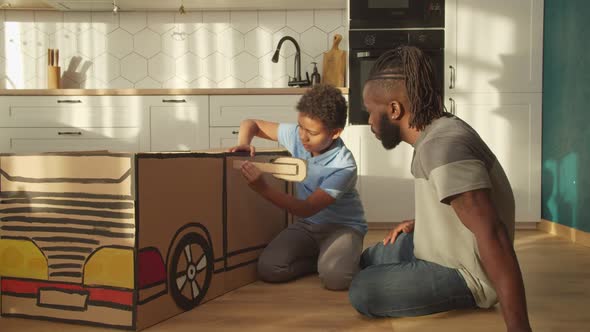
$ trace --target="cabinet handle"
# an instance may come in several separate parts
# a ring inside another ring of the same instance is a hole
[[[451,109],[450,113],[453,114],[455,114],[455,110],[456,112],[455,108],[456,108],[455,104],[455,100],[453,98],[449,98],[449,100],[451,104]]]
[[[57,100],[57,103],[71,103],[69,104],[78,103],[82,103],[82,101],[80,100]]]
[[[82,132],[58,132],[58,135],[65,136],[81,136],[82,134]]]
[[[186,103],[186,100],[184,99],[163,99],[162,102],[167,103]]]
[[[235,135],[240,133],[238,132],[240,131],[233,130],[231,133]]]
[[[453,66],[449,66],[450,72],[450,80],[449,89],[454,89],[455,87],[455,68]]]

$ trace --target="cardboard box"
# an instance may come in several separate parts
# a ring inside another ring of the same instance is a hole
[[[275,207],[250,189],[238,170],[233,169],[232,161],[248,157],[218,152],[146,153],[129,154],[102,152],[1,155],[0,157],[0,263],[2,316],[22,317],[137,330],[141,330],[256,280],[256,261],[263,248],[287,225],[289,216],[286,211]],[[288,193],[290,184],[266,175],[267,183],[280,190]],[[287,152],[271,151],[256,154],[255,161],[267,161]]]

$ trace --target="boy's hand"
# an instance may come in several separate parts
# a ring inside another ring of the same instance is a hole
[[[253,164],[247,161],[242,165],[241,170],[242,176],[245,178],[249,185],[252,189],[258,192],[262,192],[266,189],[267,185],[262,176],[262,172]]]
[[[386,245],[389,243],[393,244],[398,235],[403,232],[404,233],[409,233],[413,231],[414,229],[414,220],[406,220],[401,223],[389,232],[383,241],[383,244]]]
[[[227,149],[227,152],[233,152],[244,151],[249,152],[251,157],[254,157],[255,155],[255,147],[252,145],[246,144],[242,144],[244,145],[238,145],[231,148]]]

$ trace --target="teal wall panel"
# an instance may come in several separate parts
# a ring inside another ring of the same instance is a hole
[[[590,232],[590,47],[590,0],[545,0],[544,21],[543,90],[542,167],[542,218],[581,230]]]

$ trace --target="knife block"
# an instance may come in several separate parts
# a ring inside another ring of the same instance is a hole
[[[47,69],[47,88],[50,89],[59,89],[60,87],[61,68],[58,66],[48,66]]]

